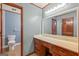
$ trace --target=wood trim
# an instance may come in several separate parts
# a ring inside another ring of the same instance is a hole
[[[23,56],[23,7],[20,6],[13,3],[4,3],[4,4],[14,7],[21,9],[21,56]],[[1,5],[1,9],[2,11],[2,7]],[[2,15],[1,18],[2,20]],[[1,51],[3,50],[2,48]],[[0,44],[2,45],[2,43]],[[3,30],[3,29],[2,28],[2,30]],[[2,39],[1,40],[2,42]],[[1,47],[2,47],[3,46],[1,46]]]
[[[32,52],[26,55],[27,56],[29,56],[35,53],[35,51]]]
[[[52,22],[53,20],[56,21],[56,33],[55,36],[57,33],[57,20],[53,18],[52,17]],[[52,32],[52,34],[53,34],[53,33]]]
[[[24,45],[23,40],[23,7],[21,10],[21,56],[23,56],[23,43]]]
[[[2,14],[3,16],[2,11],[2,3],[1,6],[1,53],[3,53],[3,41],[2,36],[3,28],[2,25],[3,27],[2,22],[3,24],[2,19]]]
[[[13,7],[15,7],[21,9],[22,9],[22,6],[17,5],[13,3],[2,3]]]

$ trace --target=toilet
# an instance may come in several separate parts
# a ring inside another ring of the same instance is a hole
[[[15,56],[14,45],[15,47],[16,40],[15,42],[16,36],[17,35],[8,35],[8,41],[9,51],[8,55],[11,56]]]

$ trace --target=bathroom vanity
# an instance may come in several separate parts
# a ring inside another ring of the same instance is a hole
[[[52,35],[46,34],[48,35],[35,35],[34,37],[34,41],[35,49],[34,49],[36,54],[39,56],[50,56],[48,55],[53,56],[78,56],[79,52],[78,51],[78,42],[76,37],[60,36],[56,35]]]

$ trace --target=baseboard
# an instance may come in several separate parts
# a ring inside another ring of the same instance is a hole
[[[34,53],[36,52],[34,51],[32,52],[27,54],[26,56],[29,56],[33,54]]]

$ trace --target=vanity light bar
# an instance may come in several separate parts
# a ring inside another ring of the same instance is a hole
[[[47,14],[51,12],[56,10],[57,9],[62,7],[66,5],[66,3],[63,3],[55,7],[54,8],[49,10],[44,13]]]

